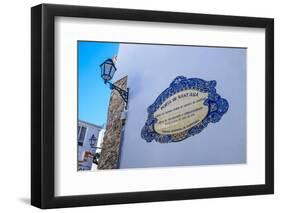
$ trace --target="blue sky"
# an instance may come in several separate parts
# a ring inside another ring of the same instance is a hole
[[[106,123],[106,121],[108,106],[111,90],[109,89],[109,85],[105,85],[100,75],[101,71],[99,65],[108,58],[112,58],[112,56],[117,55],[119,47],[119,43],[92,42],[84,41],[78,41],[78,112],[78,116],[79,120],[86,121],[98,125],[102,125]]]

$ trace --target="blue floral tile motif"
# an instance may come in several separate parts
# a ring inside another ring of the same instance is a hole
[[[177,76],[172,82],[169,87],[160,94],[157,98],[154,103],[147,108],[148,116],[144,126],[141,131],[141,137],[148,142],[152,142],[154,139],[156,142],[163,143],[178,142],[195,135],[199,133],[211,123],[215,123],[221,120],[222,116],[228,111],[229,106],[228,101],[216,93],[216,80],[207,81],[197,78],[187,78],[183,76]],[[208,93],[208,98],[202,103],[208,107],[208,112],[204,119],[199,123],[183,132],[179,133],[175,135],[164,135],[157,133],[154,129],[154,124],[157,123],[157,119],[153,115],[162,104],[170,97],[178,93],[188,89],[192,89],[197,90],[201,92]]]

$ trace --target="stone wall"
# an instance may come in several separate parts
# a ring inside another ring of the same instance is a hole
[[[117,91],[113,90],[112,89],[109,105],[107,116],[107,120],[106,129],[103,140],[101,154],[99,161],[98,169],[114,169],[118,168],[118,163],[120,151],[121,138],[122,124],[121,118],[121,114],[125,107],[125,103],[122,98]],[[127,76],[114,83],[114,84],[122,89],[127,90]]]

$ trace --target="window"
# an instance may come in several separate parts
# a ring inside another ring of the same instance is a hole
[[[78,125],[78,145],[83,146],[83,144],[87,128],[82,126],[83,127],[79,127]]]
[[[78,138],[80,130],[81,129],[79,125],[77,127],[77,138]]]

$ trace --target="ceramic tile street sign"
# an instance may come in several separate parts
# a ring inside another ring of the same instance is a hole
[[[211,123],[215,123],[221,120],[222,116],[226,113],[229,107],[228,101],[215,92],[216,81],[207,81],[197,78],[192,78],[188,79],[183,76],[177,76],[172,82],[168,88],[159,95],[153,104],[149,106],[147,110],[148,114],[148,117],[144,126],[141,132],[141,137],[148,142],[152,142],[154,140],[161,143],[178,142],[199,133]]]

